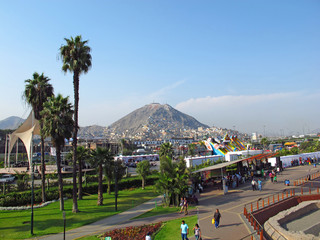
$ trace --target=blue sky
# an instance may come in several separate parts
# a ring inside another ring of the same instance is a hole
[[[92,69],[80,78],[80,98],[79,119],[80,127],[95,124],[106,126],[138,108],[153,102],[166,103],[210,126],[232,128],[244,132],[266,132],[267,135],[278,134],[283,131],[287,134],[301,134],[319,128],[320,72],[320,1],[237,1],[173,1],[130,0],[126,1],[21,1],[0,1],[0,46],[1,54],[0,63],[1,103],[0,120],[12,116],[27,117],[29,110],[21,98],[24,88],[24,80],[32,77],[33,71],[43,73],[50,78],[56,93],[61,93],[73,102],[72,75],[61,72],[62,65],[58,49],[64,42],[64,38],[81,34],[83,38],[89,40],[89,45],[92,49]]]

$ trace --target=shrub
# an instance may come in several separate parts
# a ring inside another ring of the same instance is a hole
[[[0,197],[0,207],[19,206],[23,206],[27,205],[31,203],[31,190],[21,192],[12,192],[5,195],[1,194]],[[141,187],[141,180],[138,178],[131,179],[127,179],[122,181],[118,184],[118,189],[121,190],[133,188]],[[47,201],[55,200],[59,199],[58,187],[53,187],[46,191],[46,197]],[[92,183],[83,187],[83,192],[91,194],[96,194],[98,190],[98,183]],[[71,185],[65,185],[63,191],[63,196],[68,198],[72,198],[72,193],[73,189]],[[42,201],[41,193],[41,189],[35,189],[34,192],[34,203],[41,203]],[[153,176],[148,178],[145,185],[154,185],[158,177]],[[103,191],[106,192],[107,190],[107,185],[105,182],[103,185]],[[111,186],[112,192],[114,189],[114,183]]]

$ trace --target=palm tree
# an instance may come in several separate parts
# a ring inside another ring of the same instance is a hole
[[[81,200],[82,200],[82,195],[83,197],[82,190],[82,169],[84,162],[84,161],[88,159],[90,155],[90,149],[86,148],[83,146],[78,146],[77,149],[77,155],[79,170],[78,181],[79,185],[78,194],[78,199]],[[73,159],[73,151],[70,151],[72,152],[68,153],[67,157],[69,160]]]
[[[109,149],[105,148],[102,148],[98,147],[97,149],[92,152],[93,157],[92,161],[92,165],[96,168],[98,169],[98,200],[97,205],[99,206],[103,205],[103,187],[102,183],[103,181],[103,165],[105,161],[106,156],[109,154]]]
[[[150,169],[150,162],[148,160],[144,160],[144,161],[139,162],[137,166],[137,172],[140,176],[142,180],[142,189],[144,189],[146,177],[151,174]]]
[[[42,119],[41,112],[43,110],[43,106],[47,99],[53,95],[53,88],[49,81],[51,80],[42,73],[40,76],[36,71],[33,75],[33,79],[29,79],[25,80],[26,86],[25,85],[24,97],[27,103],[31,105],[36,119],[38,120]],[[42,202],[46,202],[45,185],[45,164],[44,137],[42,132],[43,126],[42,122],[40,121],[41,141],[41,174]]]
[[[66,44],[60,47],[60,53],[63,63],[62,70],[65,72],[69,71],[73,73],[74,99],[74,117],[73,140],[73,208],[72,212],[78,212],[77,195],[76,173],[77,157],[77,143],[78,121],[79,93],[79,80],[80,74],[88,72],[91,67],[91,56],[90,52],[91,50],[89,46],[87,46],[88,41],[82,41],[81,35],[79,35],[74,38],[72,37],[69,39],[65,38]]]
[[[72,105],[68,101],[68,97],[64,98],[60,94],[56,97],[52,96],[44,105],[44,109],[41,113],[43,117],[41,121],[43,122],[43,132],[45,136],[51,136],[52,142],[56,149],[56,159],[58,178],[59,189],[60,207],[60,211],[64,210],[63,191],[63,184],[61,170],[61,151],[65,143],[65,138],[69,139],[72,135],[73,124],[74,124],[72,117],[73,113]]]
[[[174,204],[178,204],[180,197],[184,196],[188,188],[188,176],[186,168],[185,162],[186,161],[182,160],[177,163],[172,161],[172,159],[168,157],[162,157],[160,161],[161,161],[159,179],[155,185],[158,192],[165,194],[165,205]]]
[[[98,177],[98,201],[97,205],[103,205],[103,188],[102,184],[103,180],[103,168],[105,171],[105,175],[107,179],[108,187],[108,192],[110,195],[111,189],[111,180],[113,179],[114,175],[115,164],[118,162],[114,161],[114,156],[109,148],[99,148],[99,147],[91,154],[93,155],[92,164],[92,165],[98,169],[99,176]],[[119,177],[124,175],[124,171],[121,171],[118,178],[119,180]],[[118,171],[120,171],[121,170],[118,165]]]
[[[159,152],[159,156],[161,157],[164,156],[169,156],[167,157],[172,158],[173,156],[173,148],[171,143],[169,142],[161,144]]]

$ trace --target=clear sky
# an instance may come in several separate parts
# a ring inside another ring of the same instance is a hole
[[[64,42],[64,38],[81,34],[92,49],[92,68],[87,74],[80,77],[80,95],[79,118],[80,127],[97,124],[105,127],[136,109],[152,102],[166,103],[208,125],[234,129],[244,132],[256,132],[270,134],[301,134],[320,128],[320,64],[320,1],[272,0],[265,1],[247,0],[224,1],[212,0],[191,1],[187,0],[69,1],[62,0],[48,1],[19,0],[11,1],[0,0],[0,81],[1,85],[0,104],[0,120],[13,116],[26,118],[30,110],[21,98],[25,85],[24,80],[31,78],[35,71],[43,73],[50,78],[56,93],[60,93],[73,99],[72,73],[64,74],[61,69],[62,63],[59,57],[59,48]]]

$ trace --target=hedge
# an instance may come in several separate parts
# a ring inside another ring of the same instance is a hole
[[[21,206],[30,205],[31,201],[31,191],[7,193],[6,195],[0,194],[0,207],[6,207]],[[141,187],[141,179],[129,179],[131,180],[122,181],[118,183],[118,189],[121,190]],[[59,195],[57,186],[46,191],[46,200],[48,201],[55,200],[59,199]],[[92,183],[88,186],[83,185],[83,193],[93,194],[97,194],[98,190],[98,183]],[[72,194],[73,190],[71,185],[65,185],[63,191],[63,196],[65,197],[72,198]],[[42,202],[41,189],[36,189],[38,190],[34,190],[34,203],[36,204]],[[152,176],[147,179],[146,185],[154,185],[158,178],[159,177]],[[106,192],[107,190],[107,185],[104,181],[103,186],[103,191]],[[111,185],[111,191],[114,191],[114,182]]]

